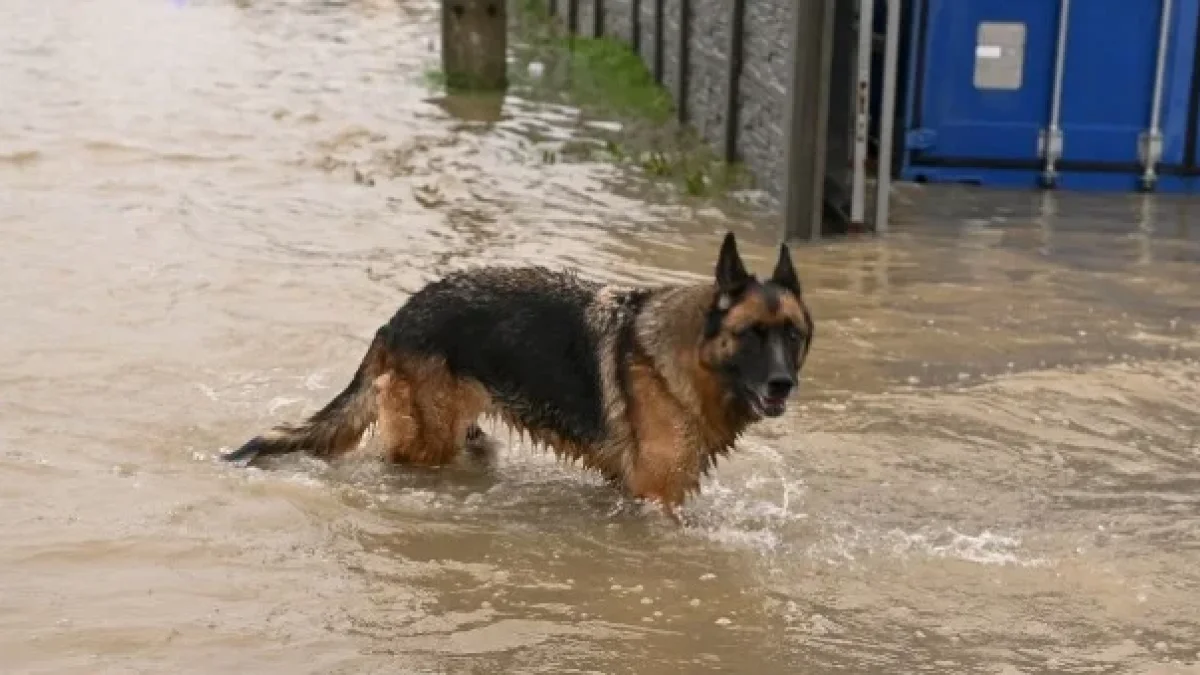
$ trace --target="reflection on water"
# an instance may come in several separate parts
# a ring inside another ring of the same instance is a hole
[[[1190,201],[1165,197],[1105,197],[901,187],[896,225],[888,240],[852,239],[794,250],[820,328],[802,393],[790,416],[761,424],[691,506],[699,526],[681,532],[618,498],[598,481],[511,440],[492,464],[410,473],[363,461],[331,466],[301,459],[277,472],[231,470],[212,457],[267,424],[311,411],[344,384],[374,328],[421,283],[462,265],[540,262],[619,282],[687,281],[708,274],[723,231],[737,231],[749,263],[765,271],[775,246],[771,219],[679,200],[648,203],[632,178],[605,164],[539,158],[587,131],[577,111],[510,96],[501,102],[439,98],[423,87],[438,7],[433,1],[279,2],[88,0],[61,7],[16,0],[1,7],[0,224],[0,498],[0,660],[6,672],[548,672],[1198,673],[1200,572],[1200,239]]]

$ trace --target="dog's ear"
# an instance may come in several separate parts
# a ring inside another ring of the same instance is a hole
[[[739,294],[752,280],[744,265],[737,248],[736,242],[733,232],[728,232],[721,247],[715,271],[715,277],[719,291],[724,296],[731,296]]]
[[[792,262],[789,249],[786,243],[780,246],[780,255],[776,266],[771,278],[772,282],[789,290],[797,296],[801,296],[801,285]]]

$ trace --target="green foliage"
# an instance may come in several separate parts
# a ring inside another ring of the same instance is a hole
[[[424,72],[423,79],[425,85],[432,89],[445,89],[447,82],[447,77],[444,71],[439,68],[429,68]]]
[[[605,160],[637,167],[645,176],[676,185],[683,194],[700,198],[718,196],[729,191],[750,186],[749,176],[740,165],[727,163],[690,128],[680,127],[676,120],[676,108],[669,93],[657,83],[640,58],[629,46],[615,39],[572,36],[564,29],[565,17],[550,15],[546,0],[517,0],[515,51],[516,58],[509,75],[514,89],[527,97],[578,106],[588,118],[620,121],[620,132],[600,132],[600,143],[570,142],[557,151],[542,150],[542,162]]]
[[[570,50],[570,85],[573,98],[578,105],[607,110],[619,118],[644,120],[654,124],[665,124],[671,120],[675,110],[670,95],[656,83],[638,56],[624,44],[605,38],[576,38],[566,45]]]

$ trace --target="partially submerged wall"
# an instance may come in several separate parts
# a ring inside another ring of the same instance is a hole
[[[793,25],[794,0],[558,0],[551,5],[565,22],[574,14],[576,34],[592,37],[604,35],[624,41],[639,53],[647,67],[671,93],[684,119],[729,160],[742,162],[754,177],[757,185],[777,200],[783,200],[786,181],[788,105],[788,89],[791,77],[790,31]],[[736,94],[731,123],[729,100],[731,85]],[[733,29],[739,22],[742,29],[735,40]]]

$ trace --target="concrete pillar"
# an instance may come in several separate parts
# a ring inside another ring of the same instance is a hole
[[[786,128],[787,162],[783,238],[787,240],[820,238],[822,230],[826,169],[827,142],[835,0],[796,0],[793,29],[793,72],[790,90],[789,121]]]
[[[506,0],[442,0],[442,63],[448,87],[452,89],[481,90],[498,90],[507,87],[507,21]]]

